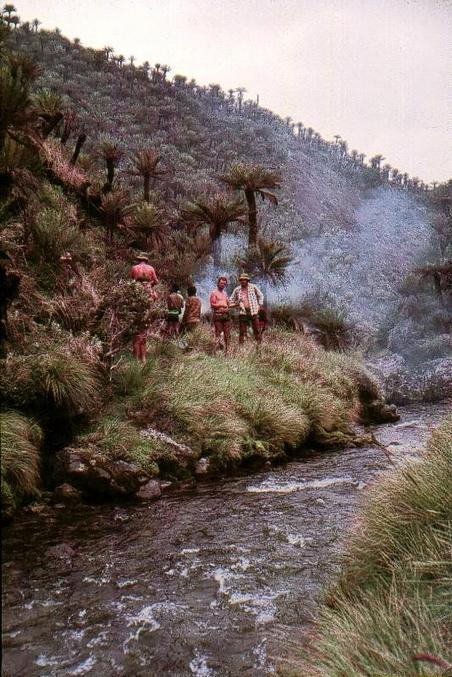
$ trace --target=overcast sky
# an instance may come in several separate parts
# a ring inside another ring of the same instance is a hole
[[[391,165],[427,181],[449,179],[452,175],[451,113],[452,95],[452,0],[17,0],[15,4],[22,20],[39,19],[46,28],[59,27],[69,38],[79,37],[85,46],[100,47],[111,44],[117,54],[134,55],[137,63],[144,61],[166,63],[173,68],[169,75],[183,74],[203,84],[218,83],[225,89],[244,86],[250,99],[259,94],[261,105],[313,128],[329,140],[338,133],[349,142],[349,148],[371,155],[382,153]]]

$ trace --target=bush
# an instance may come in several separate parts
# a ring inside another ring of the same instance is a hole
[[[142,436],[136,427],[129,422],[114,416],[108,416],[101,419],[90,432],[80,436],[75,440],[74,447],[87,448],[89,449],[91,445],[106,458],[112,461],[121,460],[135,463],[149,474],[154,476],[159,474],[159,464],[164,464],[171,460],[174,464],[174,470],[176,470],[177,460],[172,450],[160,440]]]
[[[42,433],[40,427],[32,420],[14,411],[0,412],[0,421],[2,448],[0,460],[1,469],[2,515],[9,517],[24,497],[36,495],[40,481],[39,466],[39,451],[42,439]]]

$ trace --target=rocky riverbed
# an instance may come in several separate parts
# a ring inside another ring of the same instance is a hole
[[[161,501],[134,505],[73,506],[63,503],[21,512],[3,532],[3,674],[16,676],[118,675],[227,676],[241,674],[255,677],[274,673],[279,663],[291,665],[291,647],[308,632],[322,590],[337,570],[342,543],[356,516],[361,495],[381,472],[420,450],[431,430],[451,407],[444,403],[435,406],[414,405],[401,409],[401,422],[375,427],[375,434],[388,450],[375,446],[328,453],[310,452],[302,460],[268,471],[215,482],[208,481],[164,492]]]

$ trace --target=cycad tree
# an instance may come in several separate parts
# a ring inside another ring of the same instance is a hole
[[[107,170],[107,181],[103,188],[103,192],[107,193],[112,190],[114,178],[115,169],[123,155],[122,150],[117,142],[111,139],[106,138],[101,141],[100,146],[100,155],[106,164]]]
[[[133,215],[133,221],[134,243],[141,248],[152,251],[162,248],[168,237],[168,226],[165,216],[160,209],[153,204],[146,202],[142,202],[135,209]]]
[[[156,179],[167,173],[166,171],[158,167],[162,159],[161,155],[153,149],[149,148],[137,150],[132,160],[133,168],[131,173],[137,176],[141,176],[143,180],[144,201],[149,202],[150,196],[150,184],[151,178]]]
[[[227,172],[219,178],[223,183],[237,190],[243,191],[248,205],[248,221],[249,229],[248,240],[251,247],[257,244],[258,233],[257,216],[256,195],[259,195],[263,200],[268,199],[272,204],[277,205],[278,203],[277,197],[270,191],[280,188],[281,182],[279,174],[276,172],[254,164],[236,163]]]
[[[119,191],[112,191],[101,197],[100,213],[101,219],[106,229],[107,241],[112,242],[115,231],[127,225],[127,218],[133,208],[129,203],[127,193]]]
[[[222,234],[226,232],[229,224],[236,222],[243,223],[245,219],[246,211],[246,207],[242,200],[230,197],[229,195],[218,194],[213,196],[205,196],[188,203],[181,209],[181,216],[184,222],[192,226],[207,226],[209,230],[209,234],[212,245],[215,265],[219,266],[221,263],[221,256],[220,241]]]
[[[275,287],[286,282],[288,275],[288,268],[293,259],[286,244],[281,241],[275,241],[269,240],[259,237],[257,241],[256,246],[249,249],[245,257],[239,258],[237,262],[239,269],[248,271],[251,275],[260,280],[262,284],[265,298],[267,298],[267,290],[269,285]]]
[[[42,129],[41,131],[43,138],[47,138],[53,130],[63,118],[63,114],[64,106],[62,97],[54,92],[46,89],[41,89],[33,96],[32,105],[34,112],[42,121]]]

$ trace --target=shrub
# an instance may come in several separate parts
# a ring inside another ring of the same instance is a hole
[[[2,449],[0,460],[1,470],[2,498],[2,514],[9,517],[23,497],[35,495],[38,489],[40,479],[39,470],[39,450],[42,438],[41,428],[32,420],[14,411],[0,412],[0,421]]]

